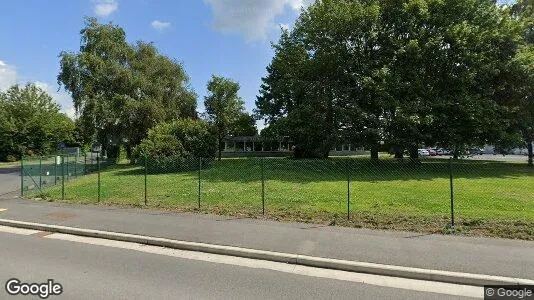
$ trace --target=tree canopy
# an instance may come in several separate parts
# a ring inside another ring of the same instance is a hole
[[[238,93],[240,88],[239,83],[235,82],[228,78],[213,75],[207,86],[208,94],[204,100],[204,104],[206,111],[206,118],[214,127],[217,136],[218,144],[218,158],[221,158],[222,145],[224,141],[228,136],[245,135],[255,135],[257,131],[255,127],[255,123],[253,117],[248,115],[244,109],[244,103],[243,99],[239,97]]]
[[[33,84],[28,84],[23,87],[18,85],[14,85],[5,92],[0,92],[0,161],[17,159],[24,155],[42,155],[51,153],[57,150],[59,144],[73,142],[73,138],[74,122],[64,114],[60,112],[60,108],[46,92]]]
[[[515,71],[512,66],[523,39],[523,26],[503,7],[497,6],[493,0],[406,0],[390,1],[382,0],[348,1],[322,0],[312,5],[301,14],[292,31],[284,31],[278,43],[274,45],[275,55],[267,70],[257,101],[257,115],[266,120],[269,126],[278,127],[275,131],[291,137],[295,143],[295,156],[300,157],[325,157],[336,142],[345,142],[368,147],[376,159],[380,143],[400,154],[406,149],[417,158],[417,147],[435,145],[460,151],[465,147],[500,141],[509,138],[515,100],[511,98],[509,80]]]
[[[214,157],[216,149],[215,136],[211,127],[207,122],[200,120],[185,119],[171,122],[160,123],[153,128],[149,130],[147,138],[142,141],[134,150],[134,159],[140,159],[141,157],[160,158],[170,157],[189,158],[209,158]]]
[[[115,24],[99,24],[95,18],[88,18],[84,28],[80,31],[81,37],[80,51],[76,53],[64,52],[60,53],[60,72],[58,76],[58,83],[71,93],[75,108],[79,115],[78,127],[85,131],[81,135],[86,143],[98,142],[112,155],[120,145],[125,145],[129,155],[133,146],[137,145],[147,136],[148,130],[160,122],[169,122],[176,119],[187,118],[196,118],[196,95],[189,86],[189,79],[182,65],[174,60],[160,54],[153,44],[140,41],[133,45],[127,42],[125,31]]]

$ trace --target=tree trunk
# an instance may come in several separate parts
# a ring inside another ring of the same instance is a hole
[[[418,161],[419,157],[418,149],[416,147],[412,147],[409,149],[410,159],[413,161]]]
[[[217,144],[218,144],[218,159],[220,162],[222,154],[221,151],[222,153],[221,144],[221,140],[222,140],[220,136],[219,136]]]
[[[132,157],[132,149],[133,151],[132,145],[128,143],[125,147],[126,155],[128,160],[130,160]]]
[[[528,164],[529,166],[533,166],[533,140],[531,140],[527,142],[528,156]]]
[[[377,145],[373,145],[371,148],[371,160],[377,161],[379,158],[379,154],[378,147]]]

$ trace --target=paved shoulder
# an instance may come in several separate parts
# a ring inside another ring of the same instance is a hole
[[[299,275],[260,268],[244,267],[229,263],[215,263],[166,255],[157,255],[145,252],[126,250],[122,248],[91,245],[55,239],[13,235],[0,232],[0,263],[2,270],[0,277],[2,284],[11,278],[16,278],[24,282],[45,282],[49,278],[62,285],[64,292],[58,299],[174,299],[182,298],[197,299],[383,299],[454,299],[459,298],[454,296],[372,285],[342,280]],[[3,289],[0,293],[0,298],[7,293]]]
[[[424,235],[401,232],[389,232],[332,227],[308,224],[292,223],[281,223],[261,220],[237,219],[208,215],[186,214],[177,214],[145,209],[121,209],[110,207],[70,205],[15,199],[0,201],[0,207],[8,210],[0,213],[0,218],[108,231],[128,233],[181,240],[314,256],[392,265],[501,276],[534,279],[534,242],[513,240],[432,235]]]

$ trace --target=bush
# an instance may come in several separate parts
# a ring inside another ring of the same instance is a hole
[[[205,158],[211,158],[215,157],[216,151],[216,138],[210,125],[204,121],[187,119],[174,121],[170,123],[160,123],[150,130],[147,138],[142,141],[141,144],[134,149],[132,158],[134,162],[144,157],[164,161],[162,158],[172,158],[171,160],[196,158],[200,157]]]

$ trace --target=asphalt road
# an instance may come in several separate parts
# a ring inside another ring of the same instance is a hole
[[[9,193],[18,191],[20,188],[20,168],[16,167],[8,167],[4,168],[0,168],[0,196]]]
[[[187,241],[233,246],[246,248],[366,262],[451,271],[534,279],[534,242],[530,241],[467,237],[454,235],[424,234],[409,232],[395,232],[327,226],[315,224],[289,223],[252,219],[243,219],[212,215],[176,213],[152,209],[123,208],[87,205],[81,205],[5,198],[0,200],[0,218],[107,231],[128,233]]]
[[[359,283],[291,274],[270,270],[201,261],[140,252],[131,250],[44,238],[36,236],[26,236],[0,232],[0,281],[2,287],[0,299],[10,299],[4,287],[8,279],[17,278],[24,282],[44,282],[48,279],[52,279],[63,286],[64,291],[61,296],[52,296],[48,299],[232,299],[399,299],[454,299],[459,298],[447,295],[371,285]]]

